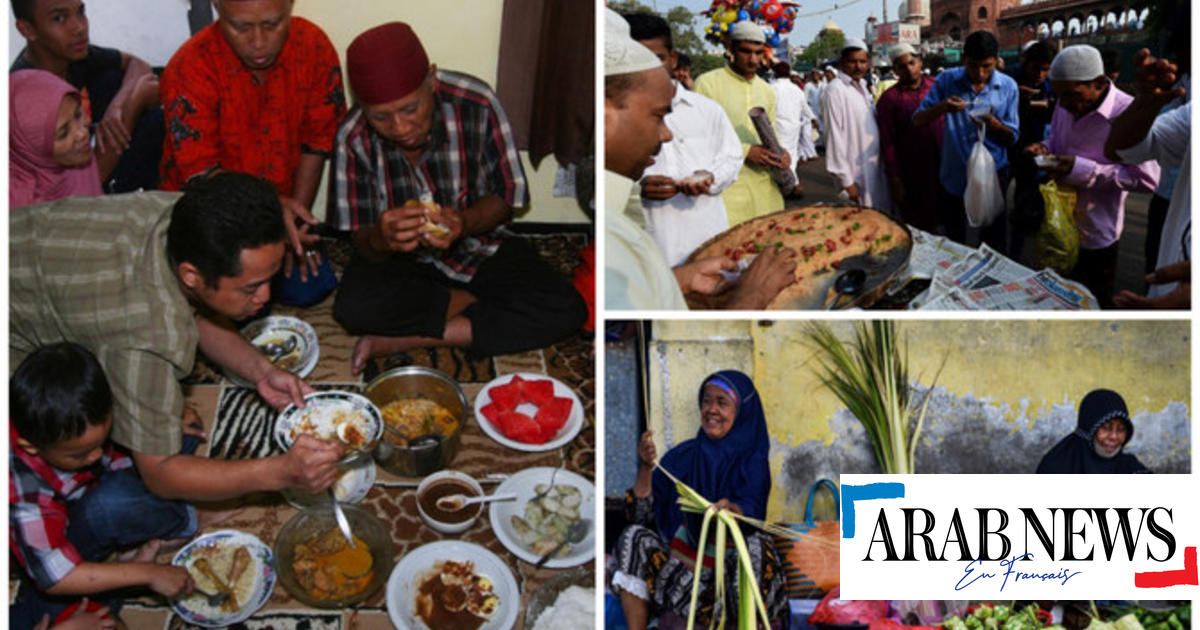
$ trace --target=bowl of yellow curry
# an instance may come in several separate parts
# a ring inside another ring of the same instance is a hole
[[[458,450],[461,433],[472,412],[462,388],[454,379],[436,370],[418,366],[407,366],[392,369],[382,373],[367,384],[364,394],[380,411],[384,421],[383,436],[375,448],[374,456],[378,465],[392,474],[404,477],[422,477],[450,466]]]
[[[273,549],[279,582],[292,597],[310,606],[340,609],[362,602],[372,595],[387,581],[393,562],[393,545],[389,531],[383,522],[368,510],[358,505],[341,504],[350,524],[355,543],[352,548],[337,526],[333,512],[328,505],[315,506],[300,512],[283,526],[275,540]]]

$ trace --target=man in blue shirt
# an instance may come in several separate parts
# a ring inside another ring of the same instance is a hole
[[[978,139],[979,125],[986,126],[985,144],[995,163],[1002,190],[1006,190],[1010,178],[1007,150],[1018,138],[1018,87],[1013,79],[996,70],[998,58],[998,42],[990,32],[976,31],[967,37],[964,44],[964,66],[949,69],[940,74],[913,117],[914,125],[920,127],[931,123],[941,117],[945,117],[943,150],[939,176],[942,198],[939,202],[939,211],[947,236],[959,242],[966,241],[966,227],[963,197],[967,183],[966,164],[971,151]],[[982,239],[998,251],[1007,254],[1007,221],[1005,212],[981,232]]]

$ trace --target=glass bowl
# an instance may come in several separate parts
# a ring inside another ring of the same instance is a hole
[[[287,593],[297,600],[314,607],[340,609],[350,607],[365,600],[377,591],[386,583],[393,564],[393,544],[389,530],[383,522],[368,510],[357,505],[343,503],[342,507],[350,524],[352,533],[365,543],[373,559],[373,577],[362,590],[346,598],[325,600],[315,598],[306,591],[297,578],[293,568],[295,547],[316,535],[337,527],[333,509],[327,504],[313,507],[300,512],[283,526],[275,540],[273,548],[278,581]]]

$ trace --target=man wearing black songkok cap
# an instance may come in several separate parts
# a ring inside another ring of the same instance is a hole
[[[1114,474],[1150,472],[1134,455],[1122,452],[1124,447],[1133,436],[1133,427],[1125,402],[1118,393],[1105,389],[1097,389],[1088,393],[1080,403],[1077,427],[1073,433],[1065,437],[1044,456],[1037,469],[1037,473],[1064,474]]]

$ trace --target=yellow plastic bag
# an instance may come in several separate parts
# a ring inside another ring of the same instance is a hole
[[[1052,180],[1039,186],[1044,201],[1045,211],[1042,226],[1036,238],[1036,249],[1038,265],[1042,268],[1050,268],[1063,275],[1070,273],[1076,264],[1079,250],[1079,236],[1073,216],[1076,203],[1076,191],[1072,188],[1058,185]]]

